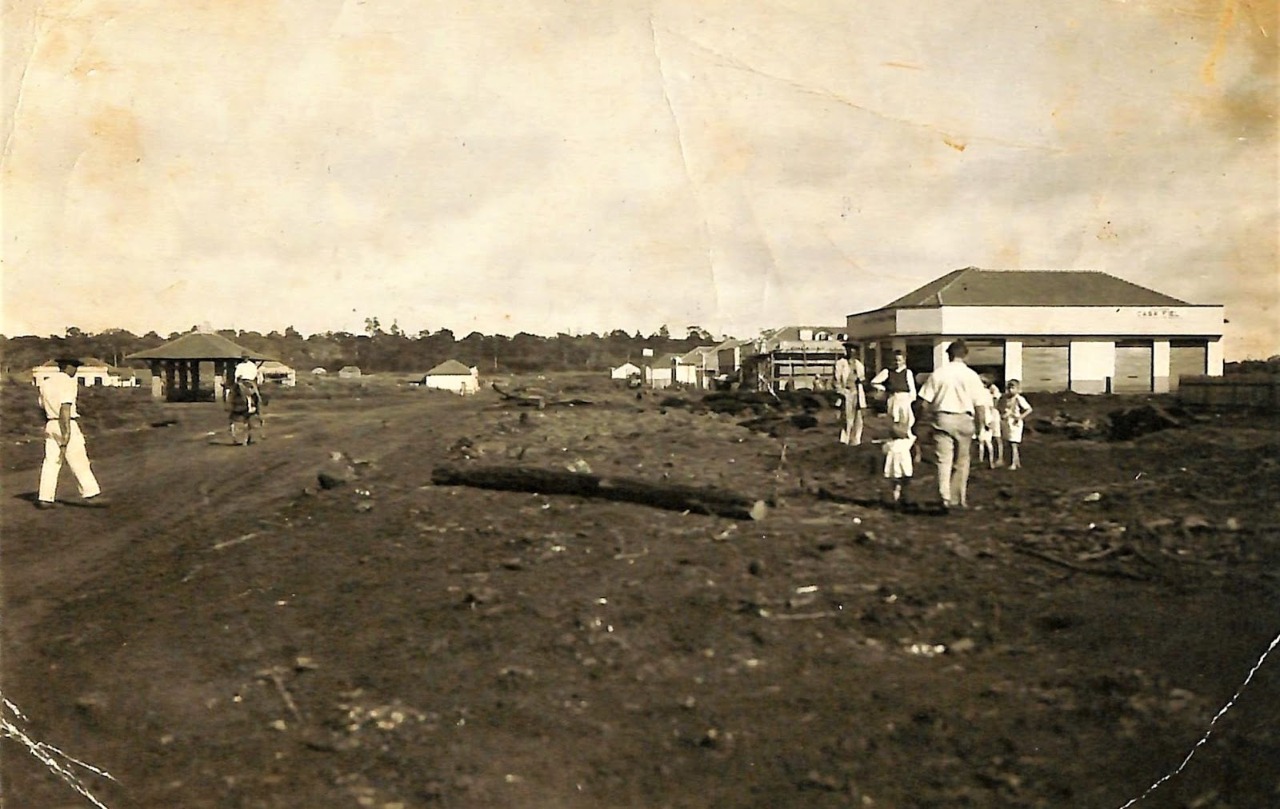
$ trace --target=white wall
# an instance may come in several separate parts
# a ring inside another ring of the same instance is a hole
[[[474,373],[470,375],[454,374],[427,375],[423,382],[424,387],[449,391],[463,395],[472,394],[478,391],[478,376]]]
[[[1107,391],[1107,380],[1115,376],[1115,342],[1106,340],[1078,340],[1070,342],[1069,366],[1070,390],[1080,393],[1103,393]]]
[[[1185,307],[1113,307],[1109,306],[1065,307],[1040,306],[1036,307],[942,307],[942,322],[939,333],[993,336],[1005,335],[1020,336],[1131,336],[1135,337],[1220,336],[1223,332],[1223,306]]]

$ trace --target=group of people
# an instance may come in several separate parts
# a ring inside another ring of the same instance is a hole
[[[82,505],[88,507],[104,507],[110,504],[93,472],[84,436],[78,424],[77,398],[79,385],[76,377],[82,361],[73,357],[60,357],[56,361],[60,372],[43,378],[38,385],[38,402],[45,420],[45,456],[41,469],[36,507],[42,510],[55,509],[58,478],[64,465],[70,468],[76,481]],[[238,444],[237,424],[245,424],[246,444],[253,440],[253,426],[261,428],[263,399],[259,386],[263,379],[258,365],[246,351],[233,371],[233,386],[237,391],[230,408],[230,429],[233,442]]]
[[[1021,467],[1020,447],[1026,418],[1033,408],[1021,393],[1019,380],[1009,380],[1003,393],[990,379],[985,380],[967,365],[968,347],[963,339],[954,340],[947,348],[948,362],[933,371],[919,388],[902,351],[893,351],[893,366],[884,368],[867,381],[864,364],[849,351],[835,363],[835,387],[841,393],[843,413],[840,443],[861,445],[867,401],[866,386],[886,395],[886,410],[891,422],[889,435],[882,443],[884,454],[884,476],[889,482],[892,501],[900,504],[920,456],[915,433],[917,401],[930,416],[938,473],[938,490],[943,511],[968,507],[967,490],[973,443],[979,445],[979,461],[989,463],[992,468],[1004,463],[1004,443],[1009,445],[1010,470]]]

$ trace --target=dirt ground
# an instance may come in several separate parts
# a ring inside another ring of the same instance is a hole
[[[781,414],[770,433],[739,426],[754,414],[709,413],[697,401],[555,379],[537,383],[593,405],[518,408],[489,391],[468,399],[399,386],[348,386],[275,397],[262,443],[232,447],[219,408],[96,397],[85,418],[91,456],[113,507],[78,509],[72,481],[63,478],[60,509],[43,513],[32,506],[42,446],[6,403],[0,566],[3,577],[3,696],[23,711],[28,734],[109,772],[115,781],[83,772],[83,781],[109,808],[342,807],[1121,807],[1196,755],[1137,806],[1250,809],[1280,805],[1280,650],[1265,662],[1196,748],[1280,629],[1280,427],[1275,417],[1206,415],[1132,441],[1082,440],[1044,428],[1027,436],[1024,470],[975,469],[967,512],[938,516],[932,464],[919,466],[906,514],[884,506],[879,447],[838,445],[835,409],[813,410],[808,430]],[[727,489],[774,503],[765,520],[737,520],[594,499],[432,485],[431,469],[441,464],[518,465]],[[67,809],[89,805],[11,739],[3,739],[0,765],[5,809]],[[1103,397],[1030,397],[1040,416],[1092,418],[1132,401]],[[867,438],[888,432],[876,416]]]

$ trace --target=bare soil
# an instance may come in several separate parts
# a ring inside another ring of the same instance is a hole
[[[518,408],[490,391],[468,398],[394,386],[337,386],[276,396],[268,412],[266,441],[231,447],[224,413],[213,404],[153,405],[144,398],[95,398],[85,418],[91,457],[113,507],[77,508],[73,482],[63,479],[63,507],[45,513],[32,507],[42,448],[22,407],[6,404],[2,521],[3,695],[24,711],[26,732],[114,775],[83,780],[108,807],[289,807],[1122,807],[1197,751],[1185,768],[1135,805],[1247,809],[1280,805],[1280,649],[1261,666],[1229,712],[1215,720],[1280,630],[1280,426],[1273,416],[1199,416],[1132,441],[1076,440],[1061,430],[1031,432],[1024,447],[1025,469],[974,469],[968,512],[937,515],[932,464],[919,467],[907,513],[885,507],[878,446],[841,447],[832,407],[740,427],[760,412],[716,413],[699,406],[699,394],[649,394],[556,378],[538,384],[591,405]],[[600,500],[431,485],[431,470],[440,463],[521,465],[721,488],[774,502],[764,521],[740,521]],[[14,809],[88,806],[13,740],[0,740],[3,806]],[[1075,422],[1142,399],[1032,396],[1039,415]],[[888,432],[879,416],[869,420],[868,440]]]

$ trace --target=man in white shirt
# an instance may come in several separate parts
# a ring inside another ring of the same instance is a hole
[[[963,339],[956,339],[947,348],[949,362],[931,374],[919,391],[919,398],[928,404],[933,414],[935,447],[937,452],[938,487],[944,511],[954,507],[967,508],[967,482],[969,477],[971,445],[977,431],[987,418],[986,389],[977,373],[966,365],[967,347]]]
[[[246,351],[241,354],[241,360],[235,367],[233,377],[233,381],[237,382],[244,381],[252,382],[255,386],[262,381],[261,371],[258,365],[252,361],[250,353]]]
[[[840,392],[843,403],[843,424],[839,439],[842,444],[861,445],[863,430],[863,411],[866,406],[865,392],[863,386],[865,375],[865,368],[862,362],[854,355],[851,347],[847,347],[845,356],[836,360],[834,371],[834,382],[836,390]]]
[[[232,407],[230,415],[230,430],[233,443],[240,443],[237,431],[237,423],[243,421],[246,428],[245,444],[253,443],[253,428],[256,424],[260,432],[263,426],[262,407],[263,402],[260,387],[263,377],[260,367],[253,361],[249,352],[244,350],[241,356],[241,360],[235,367],[232,377],[232,382],[239,390],[230,392],[230,403]]]
[[[107,502],[91,469],[84,437],[78,425],[77,399],[78,387],[76,376],[80,361],[74,358],[64,357],[57,360],[59,372],[41,381],[38,387],[39,403],[45,417],[45,458],[42,466],[36,507],[42,509],[50,509],[55,507],[58,477],[64,462],[70,467],[76,480],[84,505],[98,507],[106,506]]]

